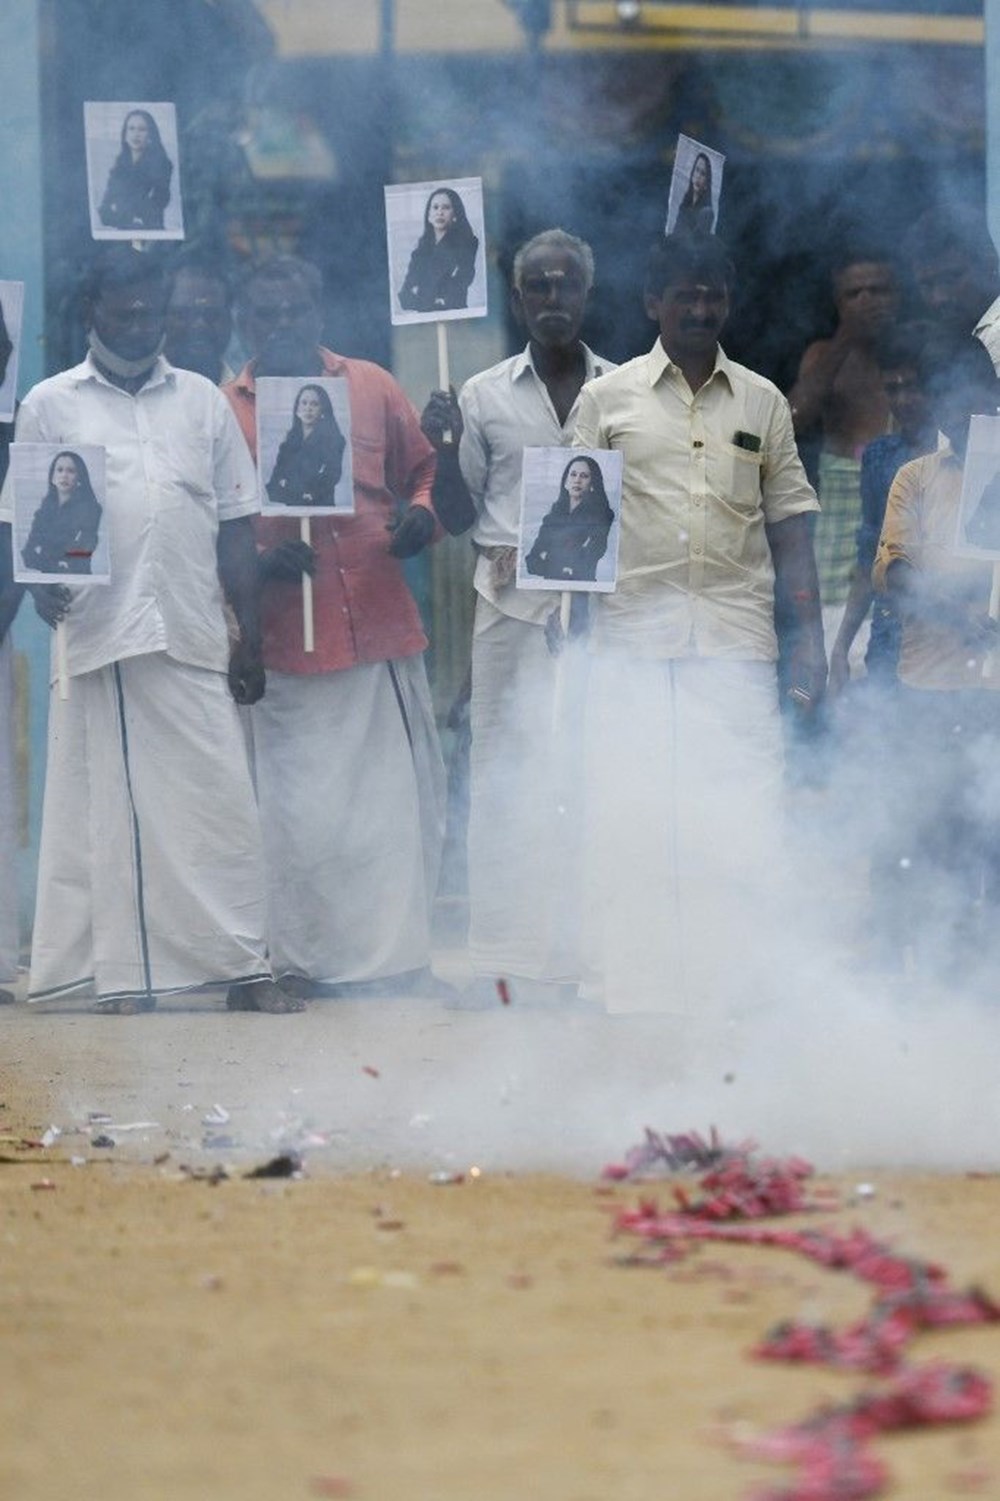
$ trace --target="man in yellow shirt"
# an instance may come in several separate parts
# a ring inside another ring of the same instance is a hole
[[[624,467],[618,587],[597,599],[588,740],[590,807],[586,879],[593,988],[612,1010],[670,1011],[684,1015],[729,1003],[720,980],[744,970],[746,924],[756,926],[780,835],[782,755],[775,667],[774,593],[777,580],[795,609],[797,629],[790,662],[792,696],[805,713],[812,712],[823,693],[826,672],[818,587],[808,519],[819,507],[797,454],[788,402],[771,382],[727,358],[718,341],[728,313],[733,270],[718,239],[674,234],[654,247],[647,270],[645,304],[660,333],[651,351],[583,387],[574,443],[622,450]]]
[[[956,542],[969,426],[972,414],[996,415],[1000,393],[991,358],[977,337],[943,336],[925,349],[924,360],[934,366],[927,379],[931,407],[949,445],[903,466],[891,487],[872,583],[892,597],[903,624],[898,674],[902,686],[902,724],[895,778],[898,806],[907,836],[901,910],[887,918],[897,924],[899,943],[919,941],[921,959],[951,975],[955,964],[974,957],[986,932],[995,928],[1000,889],[1000,835],[995,767],[1000,729],[1000,641],[989,608],[993,572],[990,559],[957,555]]]

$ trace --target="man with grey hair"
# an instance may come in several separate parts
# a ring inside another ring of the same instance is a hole
[[[477,560],[474,581],[477,596],[472,651],[469,865],[471,963],[477,982],[469,1001],[489,1000],[495,978],[511,979],[521,997],[558,998],[557,985],[578,980],[574,943],[563,919],[575,906],[565,886],[575,865],[567,844],[574,820],[557,809],[553,723],[555,664],[546,642],[546,623],[559,609],[558,591],[519,591],[514,584],[524,447],[568,445],[575,424],[579,394],[586,381],[615,368],[582,343],[580,332],[594,275],[594,257],[588,244],[560,229],[548,229],[521,246],[514,259],[512,307],[529,340],[523,351],[470,378],[456,403],[454,395],[434,392],[423,415],[423,428],[439,453],[434,505],[449,531],[471,526]]]

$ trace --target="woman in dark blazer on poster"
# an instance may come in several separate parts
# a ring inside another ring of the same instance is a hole
[[[602,472],[595,459],[583,456],[570,461],[563,473],[558,498],[543,520],[535,542],[525,558],[525,569],[531,574],[564,583],[596,580],[596,568],[607,549],[614,513],[607,499]]]
[[[713,183],[711,159],[703,152],[699,152],[692,165],[688,186],[679,208],[675,230],[696,234],[709,234],[713,232],[715,221],[715,208],[713,202]]]
[[[86,575],[91,573],[91,561],[98,542],[102,508],[94,493],[86,464],[79,454],[65,450],[54,457],[49,467],[47,492],[33,518],[28,538],[21,555],[25,567],[42,573],[53,574]]]
[[[425,209],[423,233],[412,254],[406,276],[399,292],[400,306],[407,311],[432,312],[466,308],[469,288],[475,276],[475,261],[479,242],[470,225],[460,195],[451,188],[437,188],[430,195]]]
[[[335,417],[328,393],[320,385],[308,384],[301,388],[295,400],[292,425],[280,446],[266,490],[272,505],[332,507],[336,504],[335,491],[341,477],[346,442]]]
[[[170,197],[170,187],[173,165],[163,146],[157,124],[149,112],[140,109],[129,112],[123,123],[120,152],[111,170],[99,211],[100,220],[106,227],[119,229],[160,230],[164,229],[164,212]]]

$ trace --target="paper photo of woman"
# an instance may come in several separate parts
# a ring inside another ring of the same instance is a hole
[[[163,230],[164,212],[169,201],[173,165],[164,150],[156,122],[147,110],[132,110],[125,118],[122,128],[120,152],[111,170],[98,213],[103,225],[116,229]]]
[[[32,518],[27,538],[20,550],[23,570],[64,580],[67,576],[90,576],[100,537],[102,507],[95,493],[86,462],[77,451],[63,450],[55,454],[49,465],[46,491]]]
[[[256,383],[256,409],[259,494],[262,514],[273,516],[296,516],[302,519],[324,515],[351,515],[355,510],[350,399],[346,377],[311,376],[258,377]]]
[[[962,467],[962,484],[955,540],[956,556],[1000,563],[1000,416],[977,413],[971,417]]]
[[[970,547],[1000,556],[1000,473],[994,475],[982,491],[978,503],[965,524],[965,538]]]
[[[385,188],[391,311],[393,324],[441,321],[486,314],[485,239],[481,180],[477,178],[446,182],[399,184]]]
[[[725,158],[722,154],[682,134],[678,139],[670,186],[665,233],[669,234],[675,231],[696,235],[713,234],[717,221]]]
[[[273,469],[266,485],[268,499],[273,506],[311,507],[335,507],[335,492],[341,478],[345,446],[345,439],[336,420],[329,395],[319,384],[306,384],[296,395],[291,426],[279,448]]]
[[[176,114],[173,104],[121,104],[87,103],[84,107],[92,233],[96,239],[181,239],[183,232],[178,176]]]
[[[559,496],[543,520],[534,544],[525,558],[525,567],[528,572],[556,582],[595,582],[597,565],[606,551],[614,514],[607,500],[602,472],[595,460],[578,456],[566,466],[560,486]]]
[[[461,197],[453,188],[443,187],[434,190],[428,198],[422,235],[413,251],[404,281],[399,291],[400,306],[409,311],[432,312],[466,308],[469,288],[475,275],[475,262],[479,241],[469,223]]]
[[[715,214],[712,192],[712,168],[709,156],[704,152],[699,152],[695,158],[689,177],[688,187],[679,209],[676,229],[693,233],[710,234],[714,228]]]
[[[522,501],[517,574],[517,587],[566,591],[613,590],[617,563],[618,528],[621,500],[621,457],[615,451],[585,452],[554,448],[526,448],[523,456]]]

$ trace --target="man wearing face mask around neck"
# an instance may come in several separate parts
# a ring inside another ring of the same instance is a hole
[[[1000,734],[1000,634],[989,614],[993,564],[956,554],[956,535],[971,415],[996,415],[1000,389],[989,355],[977,337],[944,334],[925,347],[928,401],[948,445],[902,467],[892,486],[873,574],[874,588],[888,592],[901,619],[900,706],[908,754],[897,770],[905,795],[910,837],[909,904],[900,924],[904,941],[918,944],[929,962],[948,973],[972,959],[995,926],[1000,893],[1000,829],[994,812],[996,796],[992,780]]]
[[[228,984],[243,1010],[290,1011],[302,1006],[276,989],[267,958],[260,832],[236,703],[251,703],[263,693],[255,554],[249,517],[257,510],[255,474],[225,400],[203,376],[174,369],[161,357],[167,285],[156,258],[117,245],[97,255],[84,302],[91,351],[83,363],[34,387],[20,407],[15,436],[23,442],[104,446],[108,460],[104,512],[112,555],[112,582],[72,592],[59,585],[32,588],[37,610],[50,626],[65,622],[70,696],[50,698],[48,758],[29,999],[52,999],[94,986],[101,1013],[153,1010],[158,995]],[[240,628],[240,639],[230,649],[223,609],[223,587]],[[12,495],[4,488],[0,521],[13,520]]]
[[[442,987],[430,971],[430,921],[442,843],[444,776],[423,656],[427,641],[399,560],[413,556],[441,534],[430,502],[435,458],[409,400],[390,374],[371,362],[344,358],[321,345],[322,285],[318,268],[295,257],[282,255],[253,268],[239,288],[237,320],[251,359],[225,390],[250,449],[255,446],[257,377],[342,377],[349,387],[355,514],[311,517],[311,547],[300,539],[298,519],[264,515],[255,524],[261,578],[263,651],[268,673],[268,698],[249,715],[268,876],[272,956],[283,987],[304,994],[439,993]],[[304,652],[301,580],[306,571],[313,577],[315,651]]]
[[[622,452],[624,467],[617,590],[596,598],[588,718],[588,825],[585,872],[592,989],[611,1009],[671,1012],[691,1026],[718,1023],[732,1000],[754,991],[753,957],[773,951],[766,924],[777,921],[772,879],[782,865],[782,746],[775,666],[774,593],[779,583],[795,611],[796,633],[789,666],[792,699],[804,715],[812,714],[823,692],[826,673],[817,579],[808,526],[818,504],[797,455],[788,402],[769,381],[729,359],[718,342],[728,314],[733,268],[718,238],[677,233],[654,245],[646,267],[645,306],[660,333],[651,351],[583,388],[574,443]]]

